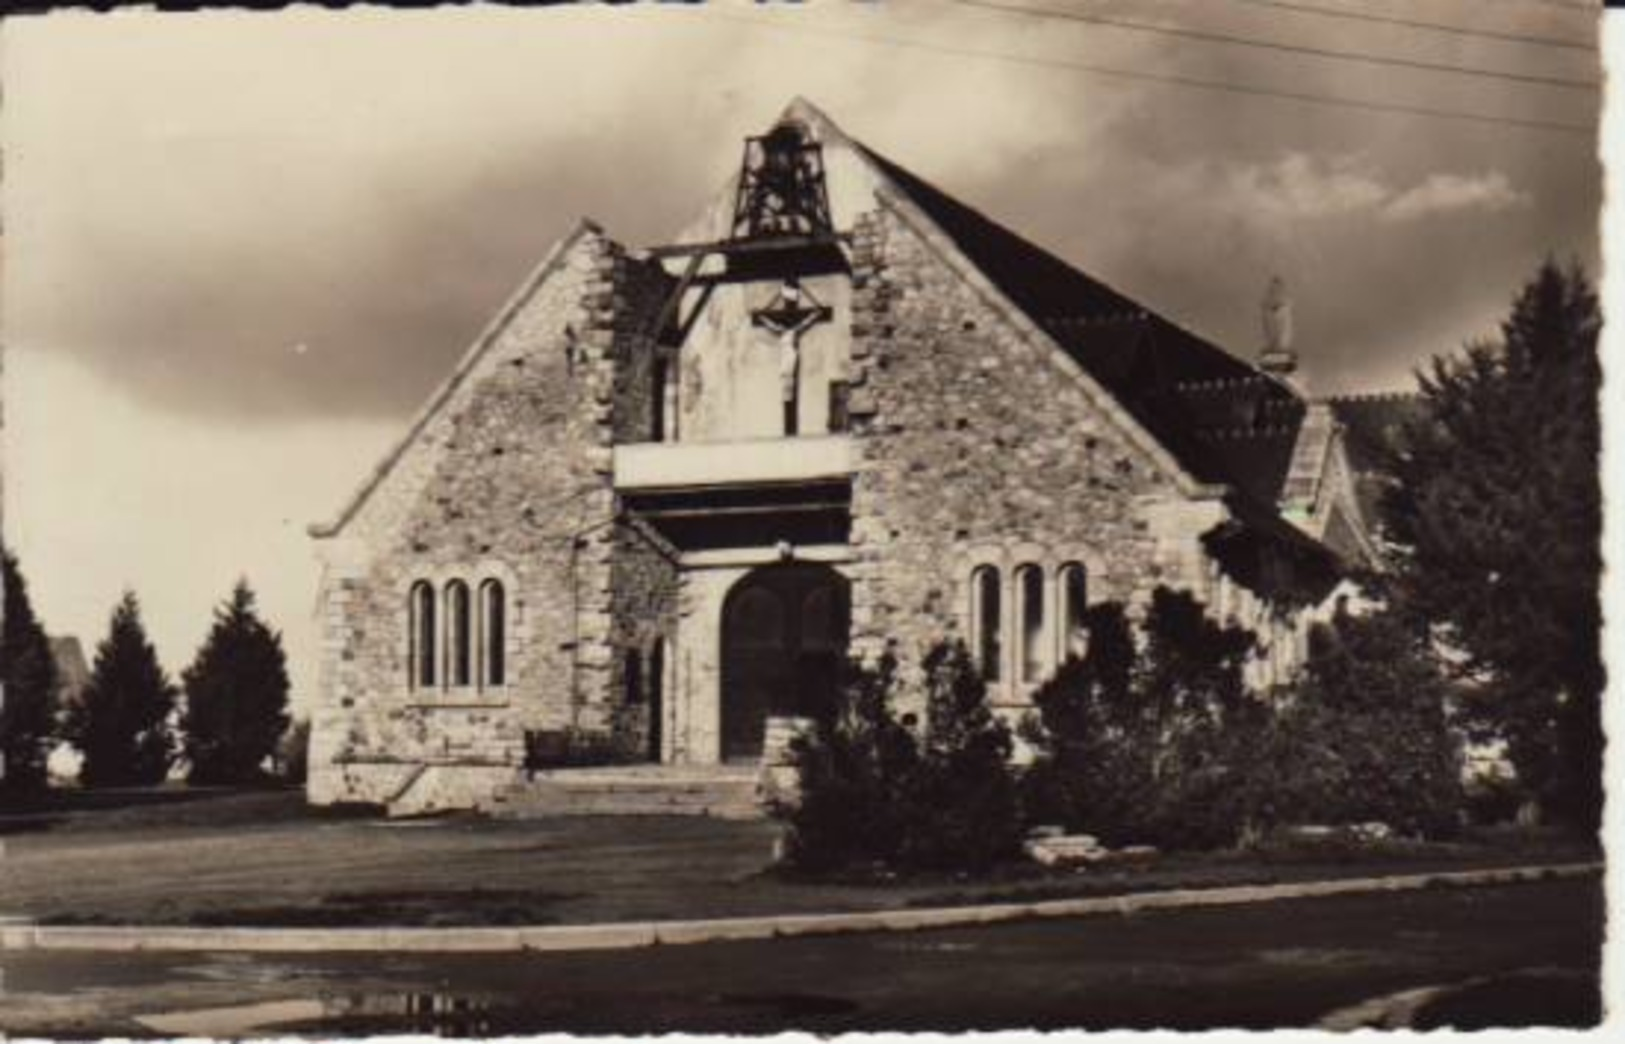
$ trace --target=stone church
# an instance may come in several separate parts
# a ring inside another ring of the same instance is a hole
[[[941,637],[963,638],[978,661],[993,706],[1013,718],[1079,640],[1083,606],[1104,599],[1141,607],[1158,584],[1186,589],[1261,636],[1251,679],[1261,688],[1288,675],[1303,655],[1309,619],[1326,610],[1349,571],[1375,560],[1356,429],[1388,415],[1382,400],[1314,400],[1300,385],[1280,286],[1265,297],[1263,347],[1239,357],[1081,272],[852,138],[799,99],[764,133],[746,138],[738,173],[676,242],[631,248],[584,220],[527,277],[347,504],[313,532],[323,565],[319,615],[323,650],[309,770],[312,802],[366,801],[408,810],[502,805],[572,750],[645,766],[644,779],[748,778],[777,733],[826,710],[840,660],[894,647],[906,666]]]

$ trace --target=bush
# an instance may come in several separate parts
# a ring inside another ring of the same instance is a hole
[[[1127,617],[1118,603],[1104,603],[1088,608],[1083,621],[1089,637],[1086,655],[1066,659],[1053,678],[1034,693],[1037,716],[1023,723],[1023,735],[1039,754],[1020,780],[1023,813],[1028,822],[1089,829],[1109,844],[1127,843],[1143,818],[1141,804],[1150,781],[1148,760],[1139,756],[1144,728],[1137,715],[1132,679],[1137,657]]]
[[[1233,843],[1250,825],[1252,806],[1247,770],[1265,720],[1263,705],[1246,690],[1241,669],[1255,642],[1251,632],[1214,623],[1191,595],[1160,588],[1154,592],[1144,625],[1144,651],[1138,651],[1122,606],[1108,603],[1092,607],[1084,617],[1090,641],[1085,658],[1071,660],[1034,695],[1039,714],[1025,732],[1040,754],[1023,779],[1024,804],[1031,818],[1094,834],[1107,844],[1149,843],[1166,848],[1207,848]]]
[[[1281,750],[1274,760],[1285,802],[1296,816],[1332,823],[1383,821],[1402,834],[1442,837],[1456,832],[1464,806],[1461,742],[1447,715],[1450,687],[1427,640],[1427,630],[1388,609],[1359,617],[1341,613],[1330,626],[1315,630],[1310,658],[1280,719]]]
[[[985,688],[962,644],[937,644],[924,659],[926,719],[922,737],[894,715],[898,662],[888,653],[873,669],[850,663],[844,671],[833,721],[793,741],[792,756],[800,778],[799,802],[775,810],[788,824],[784,858],[799,869],[823,872],[857,866],[881,865],[902,870],[982,870],[1018,852],[1022,827],[1009,760],[1012,738],[986,705]]]
[[[853,661],[843,667],[834,720],[791,741],[791,756],[799,777],[799,798],[794,804],[777,806],[773,812],[787,822],[784,854],[787,862],[801,869],[822,872],[856,865],[897,862],[901,847],[904,789],[919,760],[918,748],[913,734],[896,719],[893,709],[898,663],[889,652],[872,669]]]
[[[1019,853],[1023,832],[1010,758],[1013,744],[1007,727],[993,716],[986,702],[986,686],[963,643],[937,644],[924,659],[927,719],[921,755],[907,781],[899,831],[902,843],[899,862],[909,868],[982,871]]]
[[[1445,716],[1447,685],[1421,631],[1389,613],[1339,617],[1333,626],[1317,631],[1304,673],[1294,686],[1265,698],[1245,689],[1241,669],[1253,642],[1249,632],[1214,624],[1190,596],[1158,589],[1146,617],[1144,651],[1138,653],[1121,606],[1094,606],[1085,617],[1091,641],[1085,658],[1068,662],[1035,696],[1040,718],[1028,725],[1028,736],[1041,753],[1023,781],[1024,808],[1031,822],[1052,822],[1097,835],[1109,845],[1147,842],[1166,848],[1211,848],[1257,837],[1282,824],[1383,822],[1402,834],[1446,837],[1456,828],[1461,807],[1459,743]]]

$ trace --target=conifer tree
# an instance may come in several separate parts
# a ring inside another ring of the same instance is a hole
[[[1398,481],[1383,502],[1387,536],[1396,543],[1395,593],[1408,610],[1438,624],[1441,638],[1461,653],[1476,694],[1465,706],[1480,724],[1505,740],[1518,774],[1551,816],[1595,829],[1602,799],[1600,703],[1605,681],[1600,646],[1601,504],[1598,334],[1601,322],[1598,298],[1582,270],[1546,262],[1519,294],[1497,342],[1470,345],[1459,355],[1437,358],[1421,380],[1424,410],[1404,428],[1392,469]]]
[[[3,630],[0,634],[0,683],[4,683],[3,705],[0,709],[0,756],[5,760],[0,775],[0,790],[16,793],[39,789],[46,784],[46,761],[56,730],[58,686],[57,670],[46,633],[35,614],[17,560],[9,550],[0,550],[0,562],[3,566],[4,604]]]
[[[270,629],[257,614],[254,594],[245,580],[239,580],[229,599],[216,610],[214,625],[191,666],[182,674],[187,706],[182,720],[185,753],[189,763],[189,781],[195,784],[243,784],[263,781],[267,776],[262,764],[275,753],[288,724],[288,674],[280,634]]]
[[[70,707],[65,724],[66,738],[83,754],[80,782],[88,787],[151,785],[164,780],[175,753],[171,719],[177,692],[159,662],[141,620],[139,604],[134,593],[127,591],[112,613],[107,637],[98,645],[90,680],[81,699]]]

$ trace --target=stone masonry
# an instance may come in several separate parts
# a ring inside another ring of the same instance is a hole
[[[907,665],[937,639],[966,636],[972,570],[983,563],[999,567],[1006,607],[1015,604],[1011,578],[1017,565],[1036,564],[1048,579],[1064,563],[1079,562],[1088,569],[1090,600],[1118,599],[1137,606],[1158,583],[1193,586],[1198,582],[1197,536],[1218,518],[1217,505],[1186,504],[1167,463],[1130,441],[1120,423],[1098,407],[1059,353],[1017,326],[992,289],[978,287],[956,270],[913,220],[888,205],[860,218],[854,233],[853,417],[863,457],[853,490],[853,638],[856,651],[873,654],[891,640]],[[1023,704],[1008,669],[997,702]]]
[[[1175,456],[1027,313],[990,280],[933,214],[810,107],[797,103],[827,150],[838,233],[822,243],[836,254],[799,284],[828,310],[801,342],[796,435],[784,434],[778,353],[751,318],[787,284],[783,270],[743,270],[712,285],[677,281],[683,249],[661,261],[625,250],[587,221],[563,240],[499,313],[388,457],[331,525],[313,528],[322,560],[320,699],[313,712],[309,799],[382,803],[401,810],[488,806],[522,779],[528,734],[574,732],[609,740],[626,759],[705,767],[721,760],[728,647],[723,606],[746,579],[788,561],[819,565],[850,590],[850,653],[870,658],[893,646],[913,694],[921,655],[937,640],[972,637],[972,578],[981,566],[998,570],[1002,662],[988,697],[1008,718],[1022,715],[1037,681],[1018,669],[1018,570],[1038,569],[1045,668],[1061,657],[1063,568],[1082,567],[1089,601],[1118,600],[1138,614],[1158,584],[1191,590],[1221,616],[1257,629],[1265,650],[1252,676],[1262,688],[1293,670],[1313,607],[1286,606],[1228,576],[1207,542],[1218,532],[1279,541],[1280,529],[1241,520],[1223,484],[1194,476],[1190,456]],[[504,677],[450,686],[443,656],[433,685],[415,684],[413,591],[424,584],[443,608],[460,580],[472,591],[502,590]],[[1353,488],[1331,451],[1302,455],[1305,482],[1342,504]],[[1319,540],[1334,506],[1307,494],[1301,499]],[[706,225],[683,242],[712,242],[728,232]],[[683,332],[657,343],[662,316]],[[775,702],[770,732],[792,718]],[[729,757],[750,750],[730,738]],[[844,401],[846,425],[831,422]]]
[[[421,765],[463,770],[476,791],[488,789],[492,769],[516,769],[526,728],[606,727],[617,699],[618,660],[608,643],[618,607],[622,617],[643,607],[617,604],[611,595],[614,549],[629,542],[615,522],[610,466],[615,434],[649,422],[630,408],[644,398],[636,383],[647,370],[649,314],[662,298],[665,276],[654,266],[634,260],[586,223],[560,245],[505,310],[418,421],[400,449],[336,525],[316,532],[323,552],[321,702],[313,716],[311,800],[389,802],[419,778]],[[416,692],[408,668],[408,596],[413,583],[426,580],[438,590],[451,579],[502,581],[507,595],[507,676],[501,688]],[[435,781],[457,803],[458,787]],[[638,639],[623,622],[619,634]],[[672,586],[668,575],[652,586]]]

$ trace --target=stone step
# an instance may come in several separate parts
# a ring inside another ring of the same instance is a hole
[[[731,766],[629,766],[608,768],[555,770],[535,773],[529,779],[499,790],[492,812],[514,818],[571,815],[704,815],[722,818],[758,818],[764,813],[757,795],[757,770]]]

